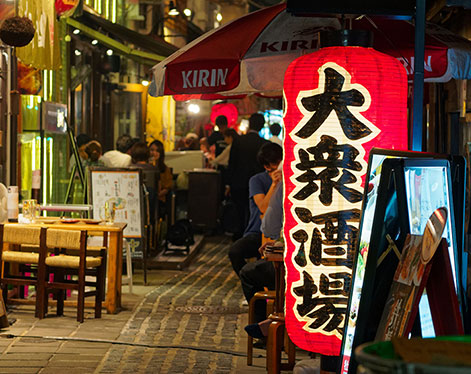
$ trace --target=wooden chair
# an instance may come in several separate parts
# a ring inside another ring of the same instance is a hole
[[[255,302],[259,300],[269,300],[273,302],[275,298],[275,291],[265,290],[263,291],[259,291],[254,294],[249,303],[248,324],[255,323],[254,316],[254,312]],[[247,365],[250,366],[253,364],[253,338],[248,334],[247,347]],[[268,309],[268,302],[267,305],[267,315],[272,314]]]
[[[38,316],[40,318],[44,318],[47,310],[47,300],[49,292],[57,290],[57,315],[62,315],[63,311],[65,290],[78,290],[77,307],[77,321],[83,322],[84,316],[85,297],[90,296],[95,296],[95,318],[101,318],[101,314],[102,302],[104,295],[106,264],[106,256],[104,247],[87,248],[87,231],[53,229],[49,229],[47,233],[46,243],[47,249],[54,249],[54,256],[50,256],[46,257],[44,264],[40,263],[40,267],[45,267],[44,271],[46,275],[44,282],[45,296],[45,302]],[[86,275],[91,275],[95,276],[95,282],[89,282],[85,280]],[[93,286],[96,290],[85,292],[85,286]],[[68,274],[69,276],[77,275],[79,279],[67,279]],[[50,282],[50,274],[53,274],[53,280]]]
[[[8,291],[7,285],[25,286],[32,285],[36,286],[36,308],[35,313],[36,317],[42,307],[44,290],[42,286],[42,282],[38,282],[38,279],[44,279],[45,274],[40,270],[38,265],[40,262],[44,263],[46,252],[39,249],[45,249],[46,243],[46,228],[30,227],[23,225],[17,225],[13,224],[9,225],[0,224],[0,253],[1,273],[0,284],[3,290],[4,301],[7,303]],[[15,274],[10,273],[10,265],[17,268]],[[26,276],[25,273],[36,273],[36,276]],[[27,246],[29,251],[21,250],[21,246]]]

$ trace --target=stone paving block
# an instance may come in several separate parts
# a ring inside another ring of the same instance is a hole
[[[95,372],[95,368],[67,368],[66,373],[67,374],[91,374]],[[48,367],[41,370],[40,374],[64,374],[64,367]]]
[[[97,355],[104,356],[108,350],[109,348],[105,347],[97,348],[99,347],[91,348],[90,348],[68,347],[62,347],[55,352],[57,354],[71,354],[69,353],[76,354]]]
[[[6,374],[10,373],[19,374],[35,374],[40,372],[41,368],[32,367],[28,368],[24,367],[21,368],[13,367],[8,368],[0,367],[0,374]]]
[[[77,328],[80,324],[79,322],[74,319],[66,317],[53,317],[49,316],[49,317],[39,320],[36,320],[35,325],[35,327],[44,328],[49,327],[54,329],[58,327],[63,328]]]
[[[47,365],[49,367],[76,368],[95,368],[99,365],[99,361],[85,361],[78,359],[77,359],[72,361],[66,360],[68,361],[54,360],[50,360]]]
[[[40,368],[46,366],[48,363],[48,361],[44,360],[43,361],[31,359],[31,360],[16,361],[6,360],[0,360],[0,369],[6,367],[11,367],[22,368],[33,367]]]
[[[113,345],[111,343],[105,342],[83,341],[85,340],[65,340],[67,341],[62,341],[63,346],[66,347],[86,348],[90,349],[97,348],[109,348]]]
[[[101,353],[96,355],[90,354],[78,354],[66,353],[64,354],[57,354],[51,357],[49,361],[76,361],[80,362],[85,361],[100,361],[102,357]]]
[[[9,349],[9,352],[14,353],[32,353],[30,354],[39,353],[55,353],[57,349],[53,347],[43,346],[44,347],[32,346],[25,345],[21,346],[15,346],[17,345],[13,346]]]
[[[41,327],[42,328],[36,327],[35,327],[29,331],[23,336],[57,336],[61,337],[65,336],[69,336],[77,329],[75,328],[62,328],[62,326],[59,328]]]
[[[1,338],[0,341],[0,347],[4,347],[10,345],[13,340],[12,338],[8,339],[5,338]]]
[[[0,355],[0,361],[11,360],[15,361],[30,360],[32,357],[31,353],[12,353],[8,352],[8,353]],[[47,361],[52,357],[52,353],[34,353],[34,359],[37,360],[43,361]]]

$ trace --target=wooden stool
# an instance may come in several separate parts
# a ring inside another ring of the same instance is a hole
[[[285,295],[284,290],[285,286],[284,281],[284,269],[283,254],[279,253],[266,251],[265,256],[268,261],[272,261],[275,268],[275,291],[274,312],[268,318],[272,320],[268,330],[267,349],[267,369],[270,374],[274,373],[279,374],[281,369],[286,370],[292,370],[295,363],[295,347],[287,335],[285,327],[284,308]],[[281,364],[281,358],[282,342],[286,335],[285,348],[288,355],[288,364]]]
[[[263,290],[265,291],[259,291],[254,294],[249,303],[248,325],[254,323],[254,312],[255,302],[259,300],[275,300],[275,291]],[[247,347],[247,366],[251,366],[253,362],[253,338],[248,334]]]
[[[277,313],[269,316],[272,321],[269,327],[267,343],[267,368],[269,374],[276,373],[276,374],[280,373],[280,370],[292,370],[295,364],[295,347],[287,335],[285,327],[284,315]],[[284,339],[285,350],[288,356],[288,364],[281,364],[281,352]]]

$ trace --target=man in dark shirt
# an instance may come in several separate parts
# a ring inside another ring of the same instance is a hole
[[[208,142],[210,146],[215,145],[215,155],[216,157],[228,146],[224,139],[223,133],[227,129],[228,125],[227,116],[221,115],[215,118],[215,124],[219,130],[214,131],[208,138]]]
[[[249,215],[249,179],[256,174],[264,171],[264,167],[257,162],[257,155],[262,145],[268,142],[259,136],[259,132],[263,127],[266,121],[261,113],[254,113],[249,120],[249,130],[247,134],[241,136],[232,143],[228,168],[228,172],[231,197],[235,203],[238,209],[239,224],[234,235],[234,239],[239,239],[248,223]]]

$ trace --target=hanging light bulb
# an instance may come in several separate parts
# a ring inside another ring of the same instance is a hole
[[[187,8],[186,7],[183,11],[184,15],[187,17],[191,17],[192,13],[191,9]]]
[[[176,16],[179,15],[179,12],[175,5],[174,1],[171,0],[169,3],[169,10],[168,15],[172,16]]]

